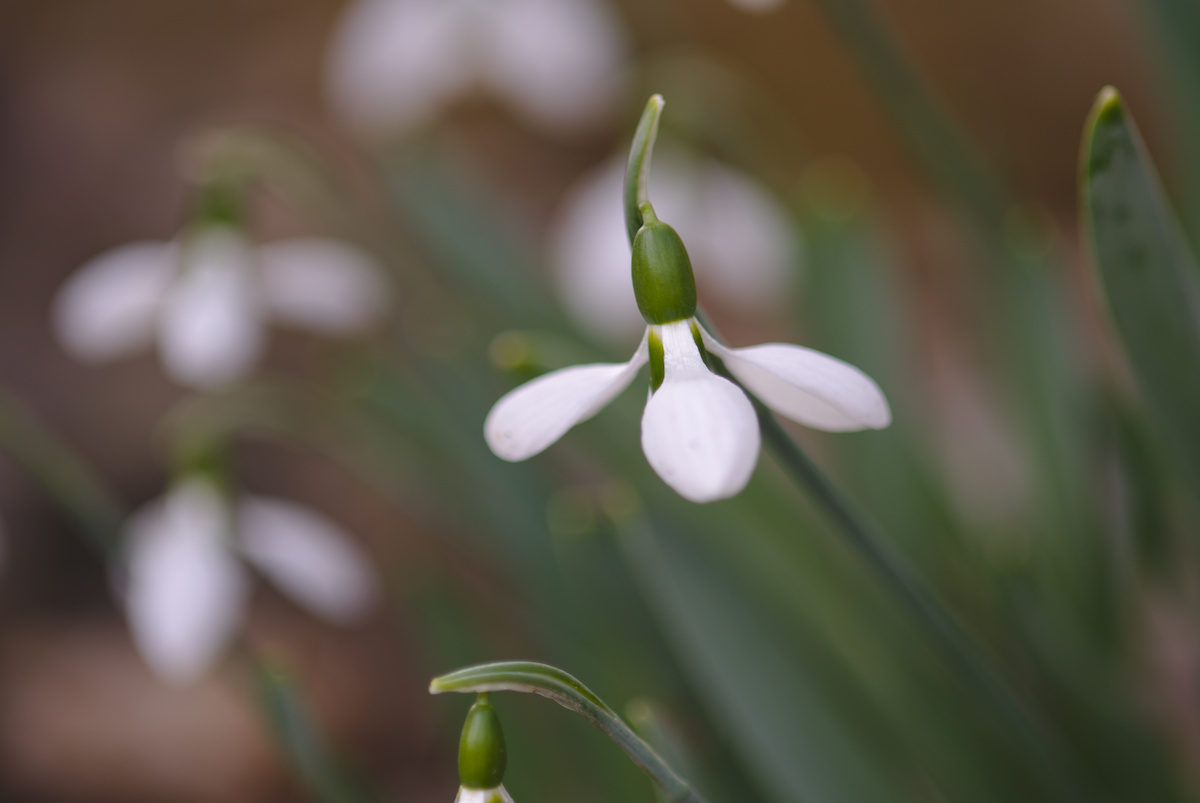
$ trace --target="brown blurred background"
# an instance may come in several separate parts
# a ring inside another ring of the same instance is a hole
[[[366,159],[325,110],[321,75],[326,42],[343,4],[327,0],[0,0],[0,381],[85,455],[131,507],[160,493],[166,472],[155,424],[179,395],[150,354],[97,369],[73,364],[50,337],[47,312],[56,287],[88,257],[130,240],[170,238],[182,220],[185,188],[176,165],[179,140],[213,123],[249,120],[278,122],[298,131],[359,176]],[[0,580],[0,799],[35,801],[105,800],[264,801],[299,797],[261,725],[240,700],[234,674],[218,673],[194,691],[165,689],[142,667],[109,594],[104,570],[40,491],[0,455],[0,512],[4,533]],[[1166,98],[1147,23],[1133,0],[1016,0],[1004,4],[950,0],[881,0],[879,4],[922,72],[987,163],[1020,197],[1048,208],[1074,248],[1075,169],[1081,125],[1096,91],[1109,82],[1122,88],[1162,164],[1171,165]],[[793,171],[816,156],[840,152],[859,162],[877,188],[913,279],[953,273],[962,247],[946,234],[954,215],[919,176],[905,146],[817,6],[794,0],[773,15],[748,16],[718,0],[619,0],[638,57],[700,50],[761,85],[795,142]],[[317,708],[330,731],[395,800],[448,801],[454,790],[452,735],[430,732],[425,667],[405,650],[405,594],[363,632],[339,633],[314,624],[260,585],[250,631],[262,645],[283,642],[315,692]],[[507,117],[504,109],[478,97],[461,104],[454,124],[478,149],[477,165],[511,187],[513,204],[540,226],[574,175],[619,148],[641,99],[630,99],[621,122],[580,139],[548,138]],[[248,485],[304,499],[361,535],[374,554],[400,575],[416,575],[430,538],[339,470],[308,454],[259,443],[240,456]],[[306,344],[273,344],[278,361]],[[514,167],[538,163],[534,177]]]

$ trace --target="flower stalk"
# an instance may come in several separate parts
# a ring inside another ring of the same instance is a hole
[[[536,694],[547,698],[570,710],[580,714],[618,745],[662,790],[668,803],[705,803],[704,799],[681,777],[605,703],[581,682],[564,671],[545,664],[519,661],[491,663],[467,667],[433,679],[428,687],[431,694],[454,692],[482,694],[500,691],[511,691]]]

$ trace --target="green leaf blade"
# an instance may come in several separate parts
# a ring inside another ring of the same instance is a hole
[[[1082,156],[1082,193],[1083,223],[1098,277],[1118,332],[1154,419],[1184,467],[1190,472],[1194,488],[1200,488],[1200,271],[1134,122],[1117,91],[1109,86],[1100,93],[1085,129]]]

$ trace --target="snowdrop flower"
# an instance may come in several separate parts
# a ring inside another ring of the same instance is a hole
[[[443,106],[475,85],[484,86],[534,122],[553,129],[571,129],[592,122],[617,100],[617,80],[626,49],[623,33],[607,7],[599,0],[357,0],[346,12],[335,33],[327,66],[327,84],[335,109],[352,124],[369,135],[398,133],[430,121]]]
[[[181,384],[213,390],[246,376],[264,349],[264,329],[269,319],[329,334],[346,334],[367,325],[382,313],[382,301],[386,295],[381,271],[372,258],[350,244],[319,238],[299,238],[254,247],[235,226],[211,223],[172,242],[139,242],[112,249],[87,263],[63,285],[53,305],[53,325],[59,339],[69,354],[86,363],[100,363],[121,357],[156,342],[167,372]]]
[[[140,509],[126,526],[129,548],[124,602],[135,642],[150,667],[165,681],[186,685],[200,678],[233,636],[246,606],[249,589],[244,562],[253,566],[291,599],[326,622],[349,626],[362,620],[380,596],[379,581],[359,548],[336,524],[304,506],[284,500],[249,495],[230,501],[212,481],[197,476],[180,481],[167,495]]]
[[[498,715],[490,704],[488,693],[479,695],[468,713],[460,739],[459,770],[461,784],[455,803],[514,803],[501,782],[506,768],[506,746]]]
[[[876,383],[853,366],[819,352],[799,346],[775,343],[735,349],[722,345],[696,321],[696,287],[690,261],[679,234],[658,219],[648,201],[639,205],[641,225],[633,242],[632,275],[636,304],[648,326],[642,341],[629,363],[580,365],[551,372],[513,390],[498,401],[485,420],[485,438],[495,454],[509,461],[523,460],[543,451],[574,425],[593,416],[627,386],[644,363],[650,363],[651,393],[642,417],[641,440],[646,459],[659,476],[680,495],[696,503],[729,498],[744,489],[757,462],[761,438],[755,411],[748,397],[736,384],[710,371],[709,354],[720,357],[731,374],[773,410],[801,424],[832,432],[887,427],[891,417],[888,405]]]
[[[777,304],[785,294],[801,248],[795,227],[771,195],[750,176],[714,160],[686,160],[668,153],[656,155],[652,171],[656,194],[655,209],[675,227],[689,247],[697,277],[733,309],[757,312]],[[566,196],[556,222],[551,228],[550,261],[555,268],[559,297],[574,319],[590,334],[609,343],[630,342],[644,326],[636,305],[628,270],[629,247],[620,200],[624,173],[624,161],[614,160],[582,178]]]

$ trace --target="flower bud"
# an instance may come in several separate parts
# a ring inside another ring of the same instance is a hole
[[[480,694],[467,715],[460,742],[459,769],[461,785],[467,789],[493,789],[501,785],[506,765],[506,747],[498,715],[490,703],[487,694]]]
[[[657,219],[649,203],[645,203],[640,209],[644,221],[634,240],[632,248],[632,278],[637,305],[648,324],[665,324],[689,318],[695,315],[697,299],[694,277],[689,257],[682,241],[673,228]]]

